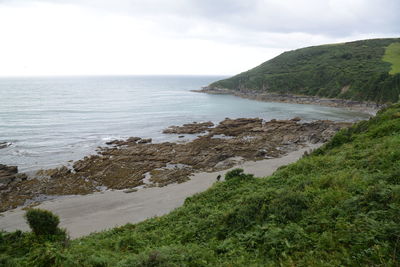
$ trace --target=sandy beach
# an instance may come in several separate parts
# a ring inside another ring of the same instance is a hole
[[[216,177],[220,174],[223,176],[229,170],[207,173],[206,172],[194,174],[188,182],[177,184],[173,184],[163,187],[144,188],[132,193],[126,193],[121,190],[108,191],[80,196],[69,196],[45,202],[36,207],[39,208],[49,210],[59,215],[61,221],[60,225],[68,230],[71,238],[78,238],[92,233],[101,231],[128,223],[136,223],[152,217],[159,216],[166,214],[183,204],[185,199],[192,195],[206,190],[216,182]],[[279,167],[294,162],[302,156],[304,152],[319,146],[318,143],[290,153],[280,158],[269,159],[258,161],[247,161],[232,168],[243,168],[246,173],[251,173],[258,177],[264,177],[270,175]],[[23,217],[25,211],[21,208],[17,208],[0,214],[0,229],[10,231],[19,229],[25,231],[30,230]]]

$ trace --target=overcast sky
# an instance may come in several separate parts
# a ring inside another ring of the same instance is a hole
[[[52,0],[0,0],[0,76],[61,75],[115,75],[138,74],[204,74],[227,75],[239,73],[255,66],[285,51],[312,45],[381,37],[400,37],[400,0]]]

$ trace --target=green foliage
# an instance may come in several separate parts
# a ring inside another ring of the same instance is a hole
[[[11,256],[7,255],[0,255],[0,266],[6,266],[11,267],[18,266],[15,262]]]
[[[35,240],[32,234],[28,233],[24,233],[20,231],[16,231],[11,233],[4,232],[0,232],[0,255],[4,253],[6,255],[17,258],[23,256],[29,252],[30,246],[31,244],[35,242]]]
[[[64,250],[69,244],[65,236],[65,231],[61,234],[49,236],[50,235],[43,235],[39,236],[32,232],[25,232],[17,231],[12,233],[0,232],[0,266],[54,266],[61,265],[61,261],[63,266],[77,266],[62,254]]]
[[[391,44],[386,48],[383,60],[392,64],[391,69],[389,73],[393,75],[399,73],[400,73],[400,42],[396,42],[398,43],[393,43]]]
[[[227,172],[225,175],[225,180],[230,180],[234,178],[241,179],[248,179],[253,178],[253,175],[249,174],[245,174],[243,169],[239,168],[237,168]]]
[[[323,97],[373,101],[380,103],[395,102],[399,101],[400,87],[400,69],[399,38],[395,39],[374,39],[338,44],[309,47],[286,52],[252,69],[225,80],[218,81],[210,85],[210,87],[238,90],[264,91],[285,94],[292,94],[309,95]]]
[[[69,265],[68,258],[63,255],[62,248],[58,244],[46,242],[40,246],[36,246],[29,254],[29,261],[33,266],[42,267],[48,267],[64,265]]]
[[[42,235],[54,235],[60,232],[58,227],[59,221],[59,217],[50,212],[50,211],[38,209],[30,209],[26,212],[25,217],[27,221],[27,222],[34,233],[39,236]]]
[[[217,261],[213,252],[213,251],[208,249],[197,246],[189,245],[191,246],[174,245],[159,248],[146,250],[142,252],[137,255],[133,255],[124,260],[117,265],[123,267],[133,266],[144,267],[160,267],[201,266],[214,266],[209,263]]]
[[[58,241],[37,241],[37,235],[23,232],[5,233],[0,231],[0,264],[8,266],[243,266],[400,266],[400,104],[395,104],[379,112],[377,116],[340,132],[328,143],[297,162],[281,168],[271,176],[260,179],[251,179],[241,169],[230,171],[225,182],[216,183],[207,191],[188,198],[183,206],[165,216],[150,219],[135,225],[130,224],[73,241],[69,247]]]

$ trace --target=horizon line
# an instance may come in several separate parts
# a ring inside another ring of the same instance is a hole
[[[169,77],[178,76],[188,76],[186,77],[195,76],[232,76],[236,74],[61,74],[53,75],[49,74],[39,75],[1,75],[0,73],[0,78],[47,78],[80,77],[120,77],[137,76],[135,77],[144,76],[149,76],[147,77],[156,76],[171,76]]]

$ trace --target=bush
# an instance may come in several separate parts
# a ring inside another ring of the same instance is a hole
[[[45,242],[42,246],[37,246],[33,248],[30,252],[29,256],[29,260],[32,266],[44,267],[63,266],[76,266],[76,263],[70,262],[68,258],[64,254],[62,248],[58,244],[49,242]]]
[[[51,212],[46,210],[38,209],[30,209],[26,212],[25,217],[27,221],[27,222],[34,233],[35,234],[39,236],[42,235],[54,235],[58,234],[63,231],[62,230],[58,228],[59,221],[59,217]]]
[[[13,258],[7,255],[4,255],[0,254],[0,266],[7,266],[9,267],[18,266],[15,262]]]
[[[225,175],[225,180],[227,181],[234,178],[238,178],[242,179],[249,178],[253,178],[253,175],[249,174],[245,174],[243,169],[239,168],[237,168],[227,172]]]

